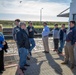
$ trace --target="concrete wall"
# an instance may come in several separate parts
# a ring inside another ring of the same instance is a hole
[[[70,16],[69,21],[73,20],[73,14],[76,14],[76,0],[72,0],[71,4],[70,5]]]

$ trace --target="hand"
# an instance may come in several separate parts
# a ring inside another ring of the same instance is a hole
[[[31,32],[32,30],[33,29],[28,30]]]
[[[3,45],[5,45],[6,44],[4,40]]]
[[[76,41],[74,45],[75,47],[76,45]]]
[[[33,32],[37,34],[39,33],[35,32]]]
[[[1,48],[0,48],[1,51],[3,49]]]

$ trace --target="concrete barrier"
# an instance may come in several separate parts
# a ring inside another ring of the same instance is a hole
[[[3,33],[5,37],[5,39],[13,39],[12,32],[13,29],[11,28],[4,28],[3,31]],[[41,35],[43,28],[37,28],[35,29],[38,33],[33,35],[35,35],[35,37],[41,37],[43,35]],[[50,28],[50,30],[51,30],[51,29]]]

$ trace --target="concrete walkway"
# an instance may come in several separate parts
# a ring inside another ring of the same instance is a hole
[[[34,53],[33,54],[30,61],[26,61],[30,64],[30,67],[27,67],[27,70],[25,71],[25,75],[76,75],[76,66],[72,71],[69,67],[69,65],[61,65],[61,63],[63,60],[63,56],[59,56],[56,52],[50,51],[50,53],[48,54],[46,54],[41,51],[42,52],[38,52]],[[16,74],[17,66],[13,66],[15,67],[6,68],[6,71],[1,75],[19,75],[17,74]]]

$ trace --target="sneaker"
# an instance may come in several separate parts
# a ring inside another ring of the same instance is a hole
[[[29,67],[31,65],[28,64],[23,65]]]
[[[30,60],[30,58],[31,57],[27,56],[27,60]]]
[[[49,53],[49,51],[44,52],[47,53]]]
[[[59,50],[56,49],[52,51],[56,52],[55,51],[57,52]]]
[[[66,61],[62,62],[61,64],[66,65],[64,64],[68,64],[68,62],[64,62]]]
[[[74,64],[71,64],[70,68],[73,69],[74,68]]]
[[[49,51],[42,51],[45,53],[49,53]]]
[[[57,50],[52,50],[55,51]]]
[[[20,68],[22,71],[27,70],[26,68]]]
[[[0,74],[4,73],[2,72],[4,71],[0,71]]]
[[[1,71],[5,71],[5,69],[4,69]]]
[[[62,55],[62,52],[58,52],[59,55]]]

